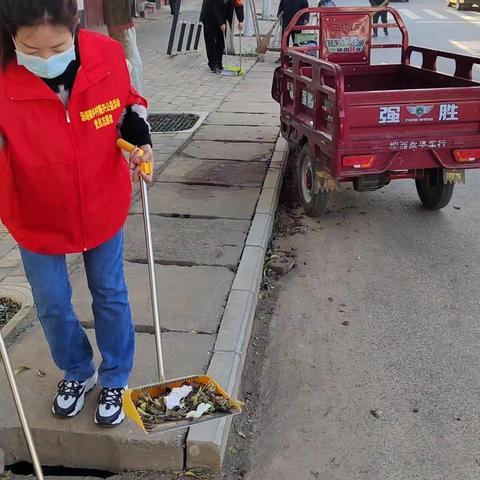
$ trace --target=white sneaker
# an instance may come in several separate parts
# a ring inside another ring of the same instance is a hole
[[[103,388],[100,393],[98,399],[98,405],[95,414],[94,420],[97,425],[108,427],[118,425],[125,419],[125,415],[123,411],[122,398],[123,393],[127,387],[123,387],[119,388]]]
[[[76,416],[84,407],[86,394],[93,390],[96,385],[98,376],[96,372],[92,377],[83,382],[63,380],[58,384],[58,391],[54,399],[52,407],[52,413],[56,416],[62,418],[70,418]]]

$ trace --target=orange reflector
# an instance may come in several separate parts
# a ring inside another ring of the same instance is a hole
[[[480,160],[480,149],[464,149],[460,150],[454,150],[453,152],[455,159],[458,163],[465,163],[474,162],[478,160]]]
[[[342,165],[345,167],[351,167],[359,169],[367,169],[372,167],[375,161],[376,156],[370,155],[358,155],[354,156],[344,156],[342,160]]]

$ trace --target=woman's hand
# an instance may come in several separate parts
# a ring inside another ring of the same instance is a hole
[[[152,149],[150,145],[144,145],[140,147],[144,152],[143,156],[138,156],[139,148],[134,150],[130,156],[130,166],[133,171],[132,178],[134,182],[138,182],[140,179],[140,175],[147,183],[151,183],[153,180],[153,175],[147,175],[141,171],[141,163],[153,163],[153,153]]]

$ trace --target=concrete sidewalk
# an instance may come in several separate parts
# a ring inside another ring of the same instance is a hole
[[[278,109],[269,96],[274,63],[258,63],[243,78],[219,77],[207,72],[202,52],[170,58],[149,48],[147,42],[164,35],[166,20],[162,18],[145,23],[139,31],[140,46],[144,41],[147,94],[151,102],[151,112],[182,111],[204,111],[210,114],[195,134],[153,135],[157,160],[157,177],[150,189],[154,243],[166,359],[167,378],[207,372],[217,378],[230,393],[236,393],[243,364],[259,287],[265,251],[270,235],[283,166],[283,142],[278,141]],[[52,363],[42,330],[32,313],[25,318],[33,323],[10,347],[13,366],[27,365],[32,368],[17,377],[42,461],[46,465],[88,468],[116,472],[127,470],[180,470],[186,466],[220,467],[230,422],[215,422],[150,439],[129,422],[113,430],[103,430],[92,425],[96,393],[89,396],[85,409],[78,418],[68,421],[55,420],[48,411],[60,375]],[[135,200],[125,230],[127,278],[136,326],[137,349],[131,386],[157,382],[152,319],[150,307],[141,207]],[[6,465],[29,459],[2,370],[0,376],[0,448],[6,452]],[[0,293],[8,286],[28,288],[19,261],[18,250],[7,234],[2,233],[0,252],[6,252],[0,260]],[[76,311],[94,344],[93,320],[83,267],[77,256],[70,259]]]

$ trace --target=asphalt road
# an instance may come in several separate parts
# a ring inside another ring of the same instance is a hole
[[[277,284],[278,298],[270,307],[263,365],[258,379],[251,379],[259,365],[247,368],[246,375],[257,399],[249,449],[244,453],[248,480],[301,480],[315,478],[323,480],[478,480],[480,476],[480,424],[479,420],[480,308],[480,226],[478,218],[480,175],[467,174],[467,186],[457,186],[451,204],[439,213],[422,210],[412,181],[398,181],[378,192],[359,194],[349,189],[332,196],[329,213],[319,221],[303,218],[305,234],[299,233],[290,238],[298,254],[297,267]],[[442,49],[480,55],[480,12],[458,12],[447,8],[444,1],[414,1],[392,5],[400,7],[411,34],[411,43]]]

